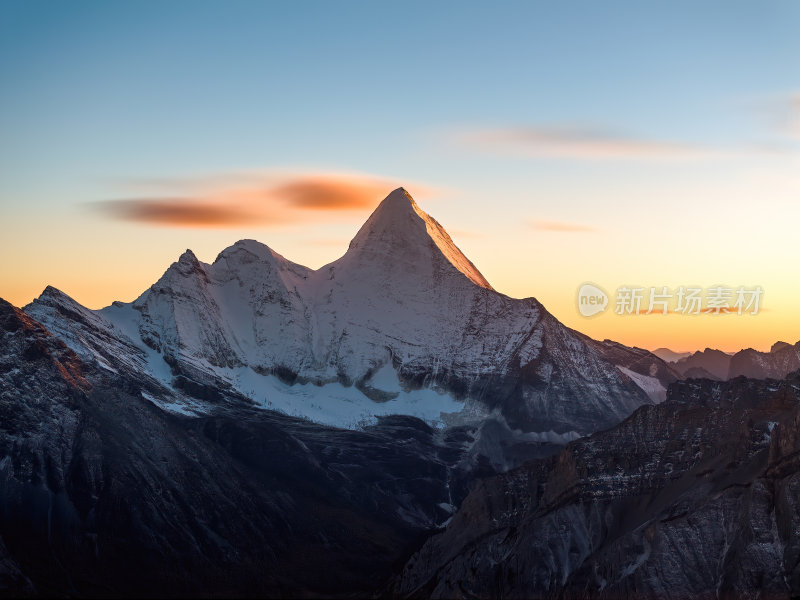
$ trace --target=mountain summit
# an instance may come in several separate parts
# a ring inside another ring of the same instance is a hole
[[[474,265],[456,246],[445,230],[437,221],[421,210],[409,193],[402,187],[390,193],[380,204],[352,240],[347,254],[337,263],[344,264],[351,261],[372,260],[390,257],[409,266],[413,269],[425,268],[427,263],[441,263],[445,261],[475,284],[488,289],[493,288]]]
[[[207,413],[221,398],[220,389],[253,404],[339,426],[352,426],[383,414],[410,414],[441,425],[497,419],[510,427],[549,438],[566,439],[616,424],[640,405],[660,400],[670,376],[655,356],[619,345],[609,348],[563,326],[533,298],[517,300],[496,292],[435,219],[423,212],[402,187],[385,198],[358,232],[343,257],[315,271],[293,263],[259,242],[245,239],[222,251],[212,264],[205,264],[188,251],[150,288],[131,304],[117,302],[97,312],[86,309],[64,295],[49,291],[25,310],[61,338],[82,357],[109,371],[134,373],[145,385],[147,399],[172,412]]]

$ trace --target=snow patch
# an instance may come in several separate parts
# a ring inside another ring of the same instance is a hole
[[[617,365],[617,368],[626,375],[647,394],[650,399],[657,403],[663,402],[666,398],[666,389],[663,385],[657,378],[640,374],[622,366]]]
[[[558,433],[552,430],[549,431],[541,432],[527,432],[525,433],[519,432],[519,439],[530,441],[563,445],[582,437],[577,431],[570,431],[563,433]]]
[[[397,393],[402,392],[397,372],[389,362],[380,368],[368,381],[369,385],[375,389],[386,392],[393,393]]]
[[[448,416],[462,411],[464,404],[447,395],[428,389],[405,391],[398,389],[398,397],[385,402],[374,402],[355,387],[346,387],[338,383],[330,383],[320,386],[309,383],[289,385],[272,375],[261,375],[246,366],[233,369],[226,369],[233,385],[241,393],[247,396],[260,407],[319,423],[347,429],[358,429],[378,422],[376,417],[397,414],[417,417],[438,428],[443,427]]]
[[[141,394],[143,398],[167,412],[184,416],[194,417],[208,413],[208,406],[198,403],[194,403],[186,401],[180,402],[167,402],[153,396],[143,391]]]
[[[112,323],[112,328],[122,333],[128,341],[143,353],[147,368],[147,373],[159,382],[170,387],[173,377],[171,369],[160,353],[147,345],[142,341],[139,331],[139,325],[141,318],[140,313],[129,304],[113,305],[100,310],[99,313]]]

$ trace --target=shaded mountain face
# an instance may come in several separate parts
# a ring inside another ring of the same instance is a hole
[[[668,363],[675,362],[683,358],[690,356],[693,353],[689,352],[676,352],[670,349],[665,347],[661,347],[652,351],[652,353]]]
[[[771,352],[759,352],[753,349],[742,350],[733,355],[730,362],[729,377],[733,378],[741,375],[756,378],[778,378],[784,376],[788,373],[800,369],[800,342],[793,345],[783,342],[778,342],[772,346]]]
[[[504,431],[452,427],[441,432],[412,417],[387,417],[361,431],[338,430],[251,407],[220,390],[220,407],[200,418],[168,414],[144,398],[140,381],[87,363],[28,315],[0,300],[0,500],[0,590],[5,594],[92,596],[246,595],[281,596],[364,594],[378,587],[418,543],[418,537],[449,518],[476,476],[496,473],[493,463],[514,463],[553,452],[550,445],[533,442],[514,445],[503,438]]]
[[[563,326],[533,298],[516,300],[496,292],[435,220],[422,211],[403,188],[387,196],[358,233],[343,258],[315,271],[291,262],[262,244],[246,239],[223,251],[212,264],[202,263],[188,250],[158,281],[132,304],[116,303],[100,311],[89,311],[52,287],[25,310],[68,344],[85,361],[107,371],[139,377],[146,397],[168,411],[204,415],[228,393],[243,396],[262,408],[274,408],[333,425],[350,427],[374,421],[375,414],[409,414],[433,423],[452,425],[498,419],[512,429],[568,439],[616,424],[639,406],[663,399],[663,387],[675,376],[661,360],[643,350],[630,357],[621,346],[605,347]]]
[[[651,400],[658,403],[665,399],[668,386],[672,383],[684,377],[675,369],[653,353],[637,347],[628,347],[608,339],[601,342],[585,337],[586,343],[592,347],[609,362],[613,364],[647,393]]]
[[[775,342],[769,352],[760,352],[750,348],[741,350],[732,355],[727,354],[719,350],[706,349],[678,361],[673,366],[684,378],[702,378],[706,377],[719,380],[726,380],[741,376],[759,379],[772,378],[782,378],[794,371],[800,369],[800,341],[794,345],[783,342]]]
[[[792,345],[788,343],[783,341],[777,341],[771,346],[770,353],[774,353],[785,348],[787,348],[791,346]]]
[[[728,379],[731,361],[731,355],[716,349],[706,348],[705,350],[696,352],[690,356],[677,361],[673,366],[676,370],[686,377],[699,376],[703,377],[709,375],[713,378],[719,380],[724,380]]]
[[[444,531],[427,540],[388,587],[392,595],[417,598],[528,597],[671,598],[790,598],[800,593],[800,372],[784,380],[751,380],[739,378],[726,382],[695,380],[672,384],[666,403],[641,408],[616,428],[570,443],[558,456],[533,462],[478,484]]]

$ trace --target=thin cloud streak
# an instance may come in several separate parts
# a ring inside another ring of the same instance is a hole
[[[795,142],[800,141],[800,92],[784,92],[786,93],[763,96],[749,102],[765,125],[772,137],[771,144],[774,149],[792,152],[797,152]]]
[[[90,203],[91,208],[108,218],[152,226],[200,228],[234,228],[260,226],[271,226],[308,221],[317,218],[330,218],[336,215],[372,208],[394,188],[405,185],[422,193],[430,190],[424,186],[413,186],[373,176],[352,174],[296,174],[287,176],[245,174],[240,176],[204,176],[193,179],[160,180],[161,185],[171,191],[188,190],[185,194],[128,198]]]
[[[592,160],[669,160],[710,158],[736,154],[729,151],[691,144],[643,138],[638,138],[601,130],[573,127],[546,127],[530,126],[479,130],[464,132],[455,137],[459,143],[494,152],[508,153],[536,158],[550,158]]]
[[[800,141],[800,93],[796,93],[791,96],[789,100],[790,108],[790,113],[788,127],[789,135],[795,139]]]
[[[535,220],[530,222],[533,229],[540,231],[558,232],[579,233],[597,232],[597,229],[593,227],[580,224],[559,221],[539,220]]]
[[[140,198],[104,201],[92,204],[93,208],[110,217],[120,220],[158,226],[198,228],[232,228],[246,226],[255,222],[265,223],[266,215],[257,213],[240,206],[215,204],[200,200],[172,197],[174,198]]]

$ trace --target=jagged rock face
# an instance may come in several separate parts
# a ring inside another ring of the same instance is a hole
[[[753,349],[747,349],[739,351],[730,359],[729,378],[743,376],[762,379],[767,378],[780,378],[793,371],[800,369],[800,341],[793,346],[783,342],[775,343],[770,352],[759,352]]]
[[[443,522],[466,494],[475,475],[496,473],[487,454],[496,462],[516,460],[551,452],[545,444],[511,447],[502,438],[494,440],[495,452],[487,452],[490,437],[464,427],[437,432],[414,417],[391,417],[359,432],[335,429],[248,407],[230,398],[212,415],[196,418],[171,416],[144,399],[140,381],[83,363],[77,355],[26,314],[0,300],[0,586],[3,594],[94,596],[244,595],[279,596],[367,594],[383,583],[395,562],[405,559],[419,536]],[[480,443],[484,456],[471,450]]]
[[[391,594],[403,597],[694,598],[795,597],[800,590],[800,373],[784,381],[736,379],[725,383],[695,380],[673,384],[666,403],[641,408],[617,427],[570,444],[555,458],[537,461],[483,482],[470,494],[445,531],[429,539],[390,585]]]
[[[687,378],[700,378],[707,377],[719,380],[726,380],[741,376],[758,379],[775,378],[782,378],[794,371],[800,369],[800,341],[794,345],[783,342],[776,342],[769,352],[760,352],[750,348],[738,351],[731,356],[719,350],[705,349],[675,363],[674,368]]]
[[[792,345],[788,343],[783,341],[777,341],[772,345],[770,349],[770,353],[774,353],[782,349],[787,348],[791,346]]]
[[[672,383],[683,378],[682,374],[668,364],[664,360],[647,350],[635,347],[628,347],[608,339],[601,342],[585,337],[586,343],[594,348],[609,362],[615,365],[643,389],[654,402],[660,402],[665,399],[668,386]]]
[[[673,365],[675,369],[686,377],[699,376],[703,377],[707,374],[716,379],[720,380],[724,380],[728,379],[731,361],[731,355],[725,353],[720,350],[706,348],[678,361]],[[782,376],[786,376],[785,372]]]
[[[36,321],[0,298],[0,334],[2,341],[0,348],[0,377],[3,383],[0,399],[22,396],[30,401],[31,406],[45,410],[50,408],[48,400],[50,395],[69,397],[91,388],[85,377],[83,365],[77,355]],[[7,425],[14,415],[6,414],[2,422]],[[28,429],[32,423],[21,424],[21,429]],[[39,376],[43,370],[48,377]]]
[[[676,352],[668,348],[662,347],[656,349],[652,351],[652,353],[668,363],[673,363],[692,354],[691,352]]]
[[[683,370],[683,377],[687,379],[693,378],[696,379],[708,379],[716,381],[722,381],[726,379],[724,378],[718,377],[701,367],[691,367]]]
[[[659,390],[672,375],[662,361],[652,355],[623,358],[630,367],[617,368],[612,351],[559,324],[534,298],[516,300],[495,292],[477,269],[456,247],[440,225],[421,210],[402,188],[389,195],[363,226],[342,258],[315,271],[292,263],[258,242],[243,240],[222,252],[212,264],[203,264],[188,250],[155,284],[131,305],[117,303],[101,311],[88,311],[55,290],[49,289],[25,310],[63,338],[87,361],[93,354],[114,371],[137,368],[153,380],[151,396],[170,399],[193,394],[199,383],[204,401],[216,387],[244,391],[230,373],[241,368],[265,375],[274,374],[286,382],[354,385],[374,401],[392,399],[401,390],[434,389],[466,404],[465,415],[483,415],[496,410],[512,427],[535,432],[586,433],[614,425],[640,405],[660,400]],[[388,368],[400,387],[386,388],[377,376]],[[169,378],[152,375],[168,362]],[[169,384],[173,376],[182,376],[180,390]]]

